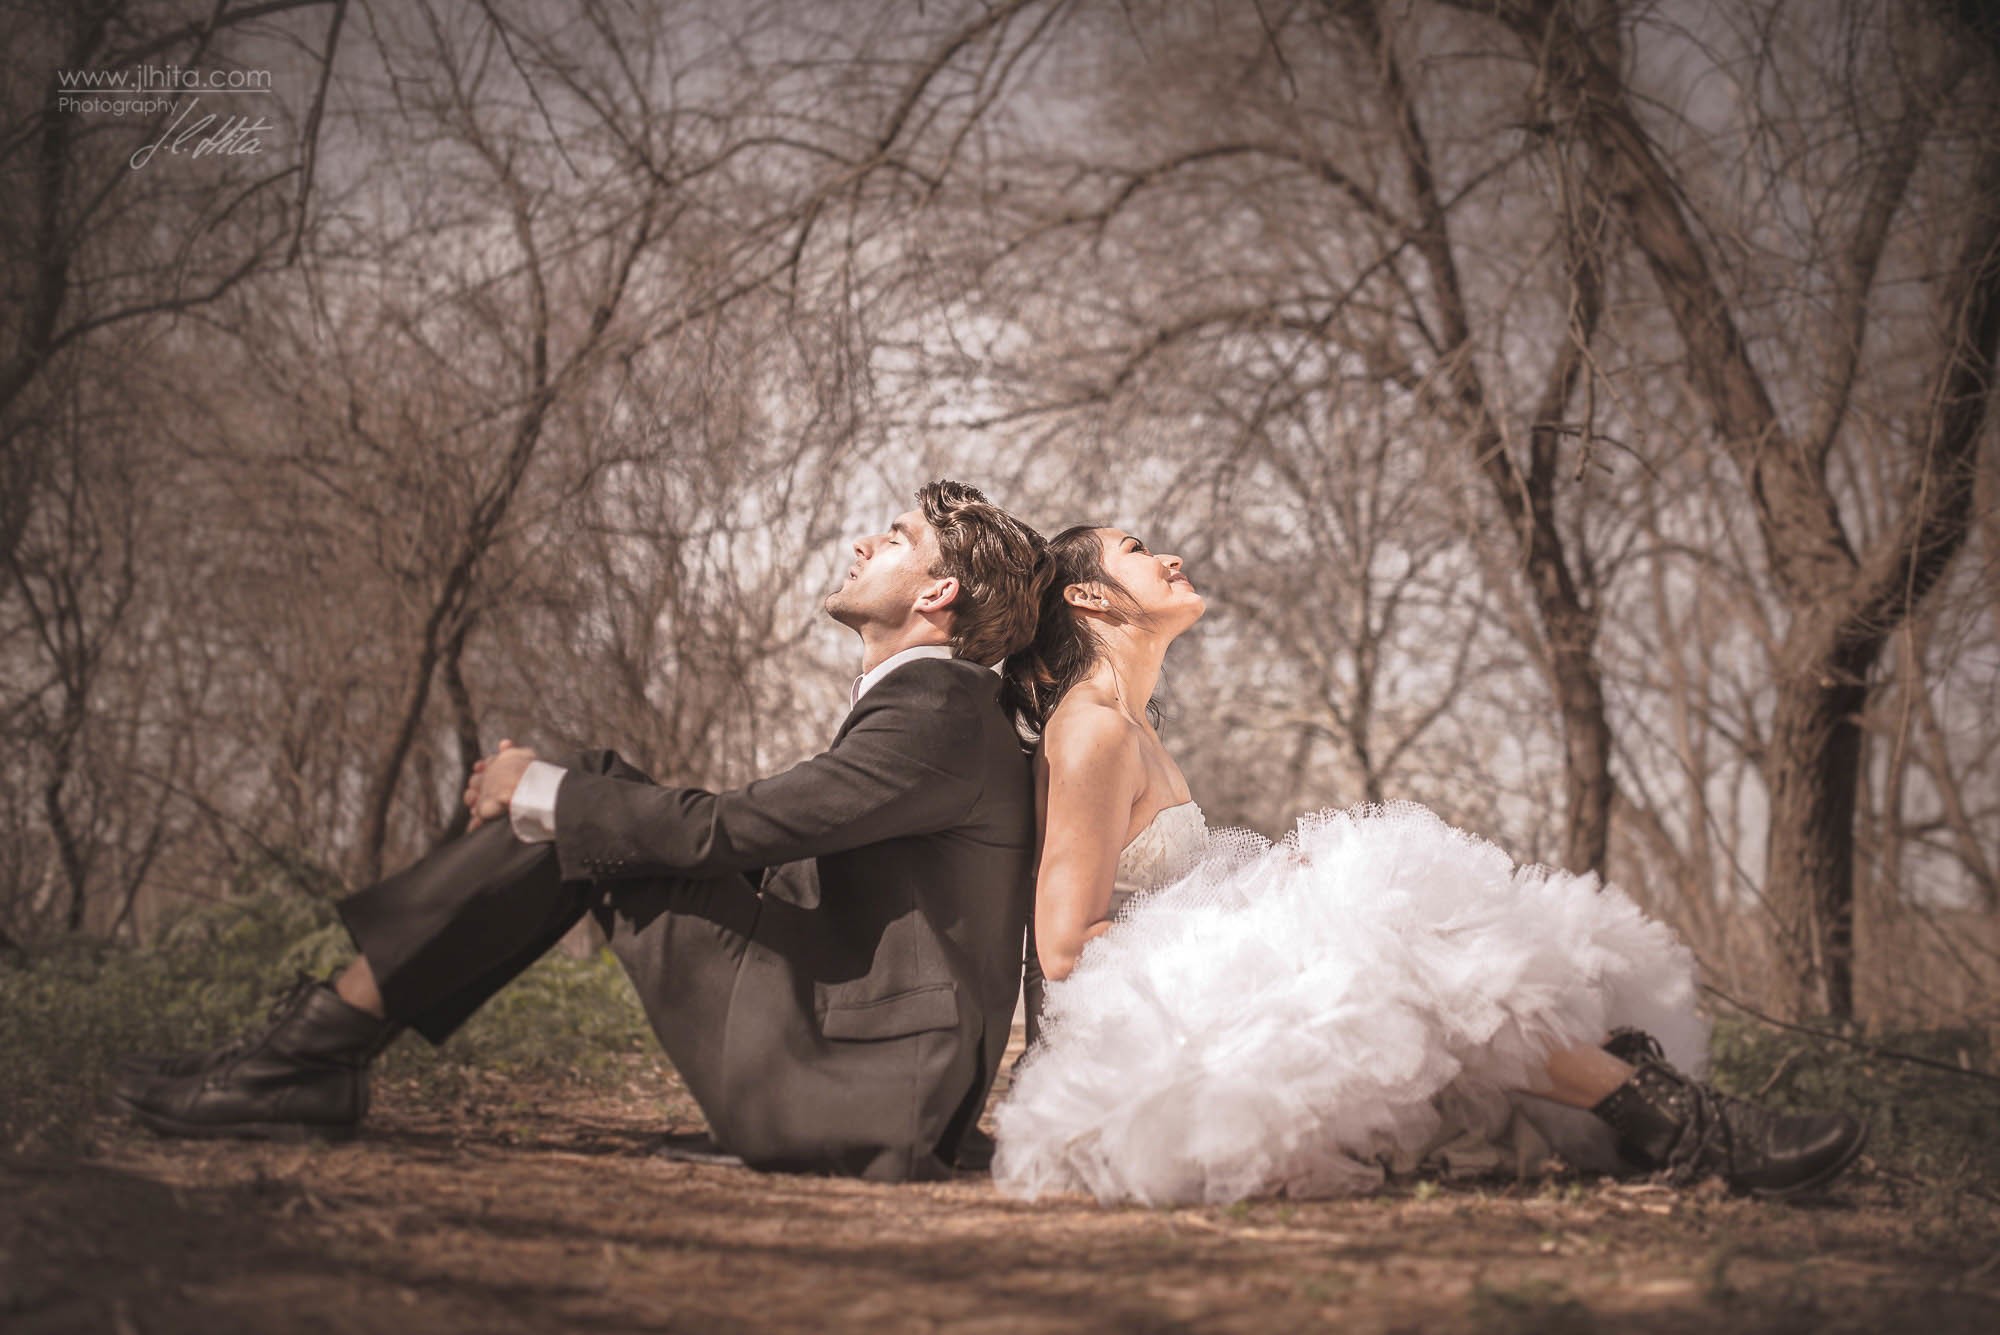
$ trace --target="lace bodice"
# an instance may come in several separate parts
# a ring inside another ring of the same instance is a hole
[[[1191,801],[1162,809],[1122,850],[1117,864],[1113,900],[1114,914],[1133,894],[1167,885],[1189,871],[1200,858],[1206,845],[1207,831],[1204,815],[1195,803]]]

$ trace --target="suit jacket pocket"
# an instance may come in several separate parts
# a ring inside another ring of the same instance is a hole
[[[878,1040],[902,1037],[931,1030],[955,1027],[959,1018],[955,984],[947,980],[867,1000],[825,1003],[820,1017],[822,1034],[830,1040]]]

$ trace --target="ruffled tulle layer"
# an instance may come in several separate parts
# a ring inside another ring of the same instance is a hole
[[[1435,1143],[1505,1111],[1508,1091],[1537,1088],[1553,1050],[1599,1042],[1612,1027],[1634,1024],[1659,1037],[1675,1065],[1699,1074],[1705,1059],[1707,1028],[1695,1011],[1694,959],[1666,928],[1596,878],[1515,863],[1496,846],[1448,826],[1425,808],[1402,805],[1311,814],[1278,846],[1244,830],[1211,833],[1204,858],[1179,881],[1133,901],[1112,931],[1091,944],[1068,980],[1048,987],[1042,1043],[1029,1055],[998,1115],[997,1183],[1022,1198],[1082,1190],[1106,1201],[1222,1203],[1260,1194],[1323,1195],[1369,1189],[1381,1181],[1383,1161],[1412,1161]]]

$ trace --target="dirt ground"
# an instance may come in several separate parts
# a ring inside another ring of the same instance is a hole
[[[1368,1199],[1192,1209],[1101,1208],[1084,1199],[1028,1205],[1001,1198],[980,1175],[942,1184],[883,1186],[672,1162],[652,1153],[664,1131],[699,1129],[699,1115],[667,1071],[647,1063],[615,1096],[480,1076],[458,1097],[382,1087],[367,1134],[348,1146],[166,1143],[104,1117],[86,1159],[0,1159],[0,1330],[12,1335],[266,1332],[763,1331],[1472,1331],[1517,1333],[1903,1330],[1915,1333],[2000,1331],[2000,1205],[1987,1194],[1902,1177],[1868,1164],[1821,1202],[1783,1207],[1647,1186],[1585,1182],[1408,1184]]]

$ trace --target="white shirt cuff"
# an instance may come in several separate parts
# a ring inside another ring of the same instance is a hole
[[[516,788],[509,807],[510,826],[515,837],[525,843],[550,843],[556,838],[555,817],[557,792],[567,769],[537,760],[529,763]]]

